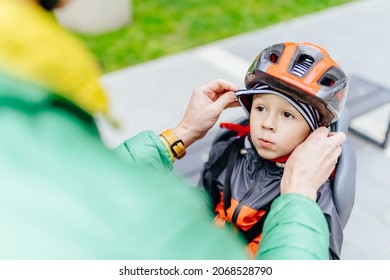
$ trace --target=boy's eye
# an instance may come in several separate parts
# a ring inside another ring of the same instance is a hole
[[[262,106],[257,106],[256,109],[257,110],[261,112],[264,111],[265,108]]]
[[[291,113],[287,112],[284,112],[283,115],[285,118],[293,118],[294,117]]]

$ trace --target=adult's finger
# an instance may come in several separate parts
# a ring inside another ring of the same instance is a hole
[[[229,91],[219,97],[213,104],[213,106],[215,106],[219,108],[218,112],[219,111],[221,111],[221,112],[225,109],[234,105],[235,102],[236,104],[236,95],[234,91]]]
[[[226,80],[221,79],[217,79],[212,81],[207,85],[212,92],[218,93],[230,91],[234,91],[238,90],[238,87],[237,87],[232,83]]]
[[[331,134],[327,137],[335,143],[335,145],[337,145],[339,146],[343,144],[346,140],[346,134],[343,132],[336,132]]]

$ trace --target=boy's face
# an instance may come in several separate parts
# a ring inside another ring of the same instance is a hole
[[[252,142],[258,154],[262,157],[269,160],[278,158],[289,154],[301,143],[308,137],[311,131],[309,126],[301,114],[289,103],[281,97],[271,94],[259,94],[253,96],[253,101],[250,116],[250,134]]]

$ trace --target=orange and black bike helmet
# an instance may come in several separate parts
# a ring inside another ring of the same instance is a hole
[[[246,90],[238,91],[237,94],[238,100],[248,113],[252,102],[252,95],[257,93],[250,90],[262,85],[266,85],[275,90],[290,96],[301,102],[309,104],[319,111],[320,117],[320,123],[324,126],[328,126],[337,121],[345,105],[348,91],[348,78],[335,61],[331,59],[327,51],[322,48],[310,43],[302,43],[287,42],[269,46],[259,54],[249,68],[246,74],[245,81]]]

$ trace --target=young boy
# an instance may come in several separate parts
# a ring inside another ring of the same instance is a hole
[[[238,100],[249,117],[250,133],[244,137],[233,137],[225,141],[217,142],[213,147],[202,174],[202,184],[211,195],[214,203],[213,208],[216,214],[215,223],[222,227],[228,222],[238,229],[247,240],[250,256],[256,255],[261,238],[262,227],[272,201],[279,195],[280,181],[282,177],[284,164],[294,149],[308,137],[311,132],[321,126],[328,126],[335,122],[341,114],[346,100],[348,88],[347,76],[322,48],[309,43],[294,43],[288,42],[271,46],[260,53],[250,67],[246,75],[245,84],[247,89],[236,91]],[[330,259],[339,259],[343,238],[342,227],[332,197],[332,183],[330,178],[317,192],[317,201],[327,220],[330,232]]]

